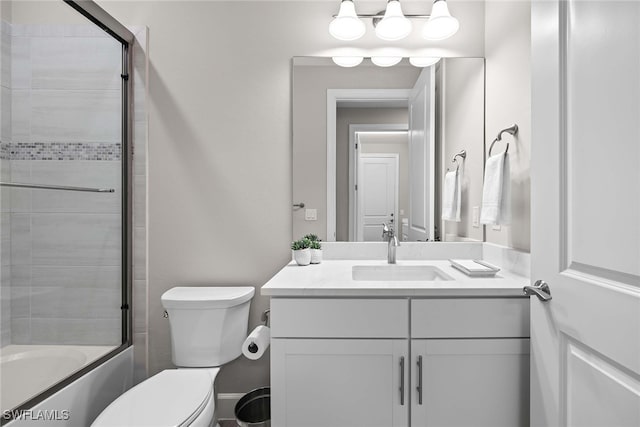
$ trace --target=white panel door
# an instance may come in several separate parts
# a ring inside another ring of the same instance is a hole
[[[382,225],[391,221],[395,222],[398,208],[399,158],[398,154],[382,154],[368,153],[359,155],[358,167],[356,216],[356,235],[357,241],[382,241]]]
[[[409,175],[410,179],[409,204],[409,224],[408,237],[410,241],[425,241],[433,238],[434,212],[434,173],[435,161],[434,157],[435,89],[434,67],[430,67],[422,71],[413,89],[409,102]]]
[[[272,396],[272,426],[277,427],[385,427],[408,426],[408,340],[320,339],[273,339],[271,348],[272,368],[271,378]]]
[[[532,2],[532,280],[541,279],[548,283],[552,299],[547,302],[531,296],[531,426],[605,426],[609,427],[640,426],[640,1],[566,1],[552,0]]]

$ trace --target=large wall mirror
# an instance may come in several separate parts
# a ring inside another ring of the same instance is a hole
[[[484,99],[485,81],[484,58],[447,58],[428,68],[417,68],[404,61],[394,67],[380,68],[367,61],[355,68],[343,68],[334,64],[330,58],[295,57],[293,65],[293,238],[312,232],[325,241],[382,241],[382,223],[392,223],[399,237],[405,241],[484,241],[484,228],[476,221],[481,200],[484,151]],[[442,216],[442,188],[446,171],[456,169],[459,173],[460,210],[459,221],[443,221]],[[465,157],[455,155],[464,151]]]

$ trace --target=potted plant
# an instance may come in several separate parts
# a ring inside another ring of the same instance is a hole
[[[293,255],[294,259],[298,265],[303,266],[309,265],[311,260],[311,255],[310,248],[311,242],[309,239],[303,238],[303,239],[292,242],[291,247],[293,251]]]
[[[311,242],[310,244],[311,260],[311,264],[317,264],[321,263],[322,259],[322,252],[320,240],[319,240],[317,235],[313,234],[309,234],[303,237]]]

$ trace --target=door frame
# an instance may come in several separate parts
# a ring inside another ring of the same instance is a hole
[[[357,152],[357,163],[359,163],[362,158],[386,158],[393,159],[395,163],[395,183],[394,206],[393,210],[394,220],[396,222],[398,217],[399,201],[399,153],[363,153]],[[355,211],[354,220],[355,224],[354,231],[358,238],[358,219],[362,205],[361,199],[362,197],[362,191],[354,195],[358,197]],[[396,224],[395,230],[399,229]]]
[[[357,174],[358,156],[359,152],[356,151],[357,133],[364,132],[404,131],[408,133],[408,123],[401,124],[350,124],[349,127],[349,237],[350,241],[356,241],[356,213],[355,192],[355,187]],[[398,226],[396,223],[396,230]]]
[[[411,95],[412,89],[327,89],[327,145],[326,149],[327,155],[327,175],[326,179],[327,209],[327,226],[326,241],[336,241],[336,127],[336,118],[338,103],[342,101],[370,102],[375,101],[391,102],[396,101],[406,102],[407,107]]]

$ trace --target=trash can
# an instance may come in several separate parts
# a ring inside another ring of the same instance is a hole
[[[237,403],[235,407],[235,415],[239,427],[270,427],[270,387],[263,387],[254,390],[244,395]]]

